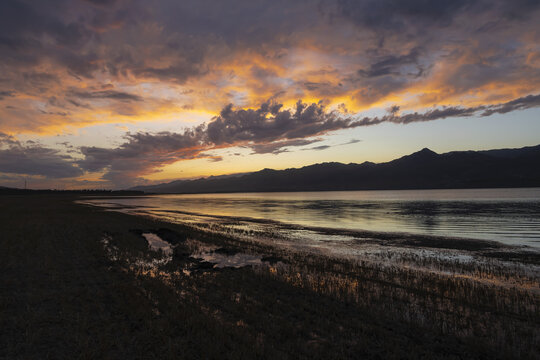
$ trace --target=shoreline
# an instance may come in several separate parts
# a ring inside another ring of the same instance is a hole
[[[200,216],[215,220],[219,219],[266,224],[279,225],[286,229],[304,230],[317,232],[323,235],[342,235],[351,236],[363,245],[356,251],[350,248],[333,249],[332,243],[328,246],[295,244],[292,248],[288,242],[275,242],[276,233],[254,233],[236,232],[225,226],[221,228],[206,228],[199,225],[161,217],[152,212],[136,209],[135,212],[125,211],[126,208],[118,208],[82,203],[83,205],[94,206],[110,211],[116,211],[133,216],[140,216],[186,227],[195,232],[225,238],[235,243],[236,250],[244,245],[251,247],[256,244],[253,250],[263,257],[277,258],[279,254],[290,252],[300,256],[317,256],[323,259],[336,259],[350,263],[367,262],[374,266],[393,266],[457,277],[469,278],[476,276],[476,281],[508,287],[516,286],[511,282],[500,281],[509,274],[516,276],[518,271],[522,277],[528,278],[526,285],[534,292],[540,295],[540,282],[531,279],[540,279],[540,250],[525,245],[513,246],[494,241],[475,239],[385,232],[357,231],[295,225],[272,220],[200,214],[182,211],[159,211]],[[491,269],[488,275],[477,275],[479,265]],[[155,229],[145,229],[147,234],[158,235]],[[499,276],[493,277],[493,272],[499,272]]]
[[[540,250],[540,229],[538,221],[534,220],[540,212],[540,193],[531,194],[516,192],[498,198],[493,193],[485,194],[474,199],[465,200],[471,194],[429,195],[421,193],[406,196],[377,194],[373,197],[365,195],[344,194],[319,196],[315,194],[289,194],[229,195],[215,198],[211,196],[160,195],[126,199],[97,199],[87,198],[86,202],[99,204],[110,207],[145,210],[171,218],[199,218],[193,221],[222,223],[227,221],[231,222],[256,223],[269,227],[278,227],[282,230],[308,230],[326,234],[360,238],[376,238],[390,241],[413,236],[416,246],[421,240],[427,246],[437,247],[432,240],[436,239],[441,247],[459,248],[467,243],[471,246],[492,241],[513,246],[526,246]],[[334,220],[332,211],[338,214]],[[501,245],[492,242],[492,247]]]
[[[540,265],[540,248],[524,245],[515,245],[505,244],[500,241],[438,235],[431,235],[400,232],[387,232],[364,230],[357,230],[301,225],[268,219],[239,216],[215,215],[175,210],[145,210],[146,206],[114,205],[95,204],[81,200],[78,203],[137,216],[145,216],[163,221],[190,226],[201,231],[212,231],[218,234],[243,237],[248,233],[250,238],[260,238],[263,243],[266,239],[270,244],[275,237],[281,238],[288,237],[287,232],[292,231],[299,233],[312,233],[319,239],[337,236],[341,239],[346,238],[357,246],[359,250],[370,245],[391,248],[415,249],[435,251],[454,251],[461,252],[466,255],[472,255],[510,262],[521,262],[537,266]],[[180,214],[192,217],[185,220],[164,216],[157,213],[168,214]],[[321,244],[315,241],[309,244],[305,243],[304,252],[314,248]],[[258,229],[254,227],[248,231],[244,229],[254,224],[263,226]],[[298,239],[293,236],[289,237],[289,242],[298,243]],[[333,242],[338,247],[343,247],[339,242]],[[331,253],[332,248],[328,246],[327,251]],[[284,242],[281,246],[291,245]],[[202,218],[206,221],[198,222]]]
[[[349,262],[344,259],[309,253],[299,253],[223,235],[205,232],[183,225],[71,203],[72,199],[44,196],[40,198],[21,197],[1,200],[0,224],[7,228],[2,247],[2,303],[7,315],[2,324],[9,335],[3,339],[8,358],[33,358],[46,343],[52,355],[81,354],[109,357],[120,346],[130,355],[170,354],[165,357],[203,357],[320,358],[426,357],[448,359],[463,356],[470,358],[535,358],[539,352],[534,346],[540,338],[538,327],[539,302],[537,274],[527,277],[515,267],[501,270],[486,264],[457,264],[480,279],[493,280],[490,284],[451,271],[447,274],[421,271],[407,266],[378,266],[376,261]],[[193,257],[199,252],[216,256],[261,255],[262,265],[218,268],[204,258]],[[161,231],[161,239],[174,245],[171,260],[164,261],[171,253],[152,251],[144,234]],[[499,286],[496,281],[509,276],[521,286]],[[422,263],[425,259],[414,257],[400,260]],[[49,296],[60,300],[50,304],[43,298]],[[48,304],[49,311],[42,313],[40,304]],[[29,293],[35,301],[28,305]],[[133,327],[140,321],[147,325]],[[55,322],[42,322],[52,317]]]

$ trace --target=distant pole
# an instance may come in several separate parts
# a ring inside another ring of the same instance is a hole
[[[25,182],[24,187],[25,191],[27,188],[27,180],[25,177]]]

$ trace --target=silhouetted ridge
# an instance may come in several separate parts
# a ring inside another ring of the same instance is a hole
[[[501,187],[535,187],[540,185],[540,145],[518,149],[505,149],[482,151],[459,151],[439,154],[427,148],[386,163],[375,164],[367,161],[361,164],[330,162],[283,170],[264,169],[260,171],[238,176],[218,177],[194,180],[181,180],[161,185],[136,187],[132,189],[158,193],[201,193],[226,192],[294,191],[355,190],[400,189],[461,188]]]
[[[428,148],[423,148],[423,149],[417,152],[412,154],[412,155],[423,156],[429,156],[438,155],[437,153],[433,151]]]

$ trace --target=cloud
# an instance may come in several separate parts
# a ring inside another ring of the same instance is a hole
[[[329,145],[322,145],[314,147],[307,149],[304,150],[313,150],[320,151],[328,149],[332,146]]]
[[[61,154],[60,151],[42,146],[33,142],[21,143],[11,136],[0,133],[0,173],[34,175],[39,175],[48,178],[69,178],[79,176],[83,174],[82,170],[78,168],[70,156]]]
[[[150,67],[140,68],[134,69],[134,74],[144,77],[157,78],[163,80],[174,80],[179,83],[183,83],[191,77],[199,75],[203,72],[201,68],[200,63],[195,62],[181,61],[184,63],[180,65],[176,64],[161,68]]]
[[[253,151],[254,154],[266,154],[268,153],[277,154],[290,151],[286,148],[291,147],[296,147],[308,145],[317,142],[322,141],[319,139],[295,139],[291,140],[287,140],[265,143],[256,143],[249,146]]]
[[[11,146],[18,145],[19,144],[17,140],[11,135],[0,132],[0,146],[7,145],[7,146]]]
[[[277,154],[286,151],[287,147],[301,146],[320,141],[319,139],[306,139],[331,131],[350,127],[352,118],[345,118],[335,111],[327,111],[322,103],[305,104],[299,100],[292,109],[283,109],[283,104],[268,101],[256,109],[235,109],[231,104],[223,108],[220,114],[212,119],[210,123],[187,129],[181,133],[162,132],[157,134],[145,133],[127,134],[125,143],[116,148],[80,147],[84,159],[78,162],[79,167],[90,172],[105,171],[104,179],[113,181],[117,184],[127,184],[137,177],[154,171],[163,166],[181,160],[208,158],[218,162],[220,157],[204,154],[206,150],[238,146],[250,147],[256,154],[269,153]]]
[[[346,107],[355,112],[401,100],[399,104],[403,109],[425,107],[442,104],[464,105],[537,93],[540,79],[540,69],[532,57],[540,31],[534,24],[540,10],[538,1],[473,0],[411,1],[390,0],[258,1],[236,0],[225,2],[214,0],[189,1],[159,0],[152,6],[145,0],[116,1],[104,0],[34,2],[27,0],[5,0],[0,3],[0,64],[3,78],[0,84],[0,100],[20,111],[0,112],[4,131],[41,131],[48,123],[54,128],[65,126],[85,126],[91,123],[117,121],[109,116],[95,115],[96,108],[108,115],[121,116],[123,121],[144,121],[146,114],[160,112],[165,117],[187,111],[186,104],[193,110],[216,113],[227,103],[252,108],[271,97],[288,104],[297,99],[327,99],[329,104],[345,103]],[[41,113],[35,109],[53,96],[57,98],[56,108]],[[168,107],[158,100],[141,94],[167,94]],[[50,116],[60,112],[71,113],[65,118]],[[104,82],[112,83],[113,89],[100,89]],[[144,91],[131,91],[144,83]]]
[[[419,76],[423,73],[423,68],[418,63],[420,52],[418,48],[414,48],[404,55],[387,55],[382,57],[369,65],[368,69],[359,69],[357,73],[366,78],[378,77],[388,75],[395,75],[399,74],[403,66],[414,65],[417,71],[416,75]]]
[[[367,0],[359,1],[343,0],[337,2],[333,12],[331,5],[326,9],[335,18],[339,18],[355,26],[364,45],[358,45],[365,51],[358,59],[359,68],[356,74],[344,77],[341,81],[350,93],[355,93],[354,100],[365,107],[391,101],[391,98],[402,98],[401,107],[429,106],[447,103],[469,103],[488,102],[496,96],[508,99],[512,96],[522,96],[539,91],[540,69],[528,63],[534,40],[539,34],[539,29],[532,24],[540,11],[540,2],[524,0],[514,3],[503,0],[488,1],[484,0],[433,1]],[[510,89],[521,89],[515,93]]]
[[[306,151],[312,150],[319,151],[321,151],[326,150],[333,147],[343,146],[353,144],[360,142],[362,140],[352,139],[349,141],[344,143],[333,145],[322,145],[308,148],[300,149]]]
[[[78,162],[79,167],[89,172],[106,171],[103,178],[112,181],[117,184],[131,184],[139,176],[153,171],[162,166],[181,160],[186,160],[201,157],[201,152],[208,148],[204,143],[204,132],[202,127],[196,127],[180,133],[161,132],[156,134],[144,133],[128,134],[126,137],[127,141],[117,148],[81,147],[80,151],[84,155],[84,159]]]
[[[501,114],[537,106],[540,80],[540,58],[538,49],[540,2],[528,0],[440,0],[359,0],[285,1],[211,0],[191,1],[159,0],[151,4],[145,0],[32,1],[28,0],[2,0],[0,4],[0,120],[0,131],[12,133],[54,132],[101,123],[119,124],[168,120],[187,113],[218,114],[193,134],[183,132],[129,134],[121,146],[114,148],[88,146],[81,148],[83,158],[79,164],[84,170],[105,172],[105,177],[117,181],[146,174],[177,160],[203,157],[216,160],[205,150],[239,146],[249,147],[255,154],[282,152],[313,143],[313,139],[333,131],[373,125],[384,122],[404,124],[455,117]],[[363,111],[383,109],[393,105],[395,110],[377,117],[361,117]],[[12,144],[14,149],[27,153],[40,145]],[[338,145],[319,145],[314,150]],[[324,103],[313,103],[313,99],[325,99]],[[47,156],[65,156],[61,152]]]
[[[340,15],[361,27],[386,34],[390,34],[404,38],[413,34],[417,36],[430,37],[429,30],[444,29],[457,25],[458,20],[463,17],[478,20],[472,24],[479,25],[479,20],[483,20],[481,15],[488,14],[491,21],[510,21],[523,20],[530,17],[532,13],[538,9],[540,5],[537,1],[523,0],[518,0],[514,2],[509,2],[505,0],[445,0],[435,1],[413,0],[404,1],[398,0],[365,0],[361,1],[349,0],[341,0],[337,2],[337,10]]]
[[[230,104],[223,109],[219,116],[214,117],[208,125],[207,132],[209,141],[217,145],[256,142],[268,143],[277,140],[305,138],[315,136],[319,134],[348,127],[352,120],[342,116],[336,111],[326,111],[325,107],[321,102],[309,104],[298,101],[294,108],[282,110],[283,104],[272,102],[266,102],[256,109],[236,109]]]
[[[83,0],[92,3],[96,5],[106,6],[107,5],[111,5],[115,3],[117,1],[115,0]]]
[[[104,179],[112,181],[117,184],[129,184],[138,177],[155,171],[161,167],[182,160],[205,158],[215,161],[220,161],[221,157],[208,154],[208,150],[241,146],[251,148],[254,154],[278,154],[289,151],[290,147],[299,147],[322,141],[318,137],[333,131],[387,123],[404,124],[437,120],[452,117],[483,116],[540,106],[540,95],[532,95],[503,103],[472,107],[457,107],[449,106],[432,109],[424,112],[400,113],[399,106],[392,106],[386,115],[378,117],[363,117],[359,115],[343,114],[327,109],[321,102],[309,104],[298,101],[292,109],[284,109],[283,104],[268,101],[255,109],[237,109],[230,105],[224,107],[219,115],[213,118],[210,123],[187,129],[180,133],[164,132],[155,134],[149,133],[127,134],[125,143],[116,148],[84,147],[80,149],[85,158],[78,162],[79,167],[90,172],[105,171]],[[321,145],[301,150],[326,150],[333,145]],[[359,139],[352,139],[347,142],[332,146],[341,146],[358,143]]]
[[[103,90],[101,91],[86,92],[82,91],[74,91],[69,94],[73,96],[82,99],[108,99],[124,101],[141,101],[143,100],[140,96],[124,92],[117,91],[113,90]]]
[[[473,107],[444,107],[427,111],[423,113],[416,112],[402,115],[396,115],[399,109],[393,108],[394,112],[387,116],[380,118],[376,118],[372,119],[373,124],[380,122],[390,122],[404,124],[415,122],[429,121],[448,118],[449,117],[489,116],[497,113],[502,114],[518,110],[522,110],[540,106],[540,94],[538,95],[530,95],[509,101],[504,103],[485,105]]]
[[[15,96],[14,93],[15,92],[9,91],[0,91],[0,100],[2,100],[7,97],[11,97]]]
[[[540,94],[536,95],[530,95],[520,98],[501,104],[489,106],[482,112],[482,116],[488,116],[496,113],[503,114],[513,111],[518,110],[522,110],[540,106]]]
[[[346,18],[363,27],[378,31],[390,32],[407,30],[407,27],[412,26],[415,30],[420,29],[424,29],[426,25],[441,27],[445,27],[451,24],[451,23],[456,16],[464,11],[473,7],[481,1],[475,0],[445,0],[434,2],[419,0],[402,1],[398,0],[370,0],[364,1],[342,0],[337,2],[338,11]]]

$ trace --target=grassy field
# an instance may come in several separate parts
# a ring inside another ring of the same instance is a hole
[[[538,358],[540,316],[537,278],[523,279],[520,286],[510,288],[468,277],[459,277],[396,267],[379,267],[367,262],[352,262],[304,254],[292,254],[256,243],[221,237],[184,226],[75,204],[71,195],[13,196],[0,197],[0,327],[0,358],[10,359],[107,358],[204,358],[256,358],[287,359],[371,358],[375,359],[432,358],[451,359]],[[191,257],[193,241],[234,253],[262,254],[271,261],[257,267],[215,269]],[[176,248],[171,261],[159,263],[164,255],[150,251],[140,232],[167,228]],[[480,276],[484,280],[494,276],[486,269]]]

